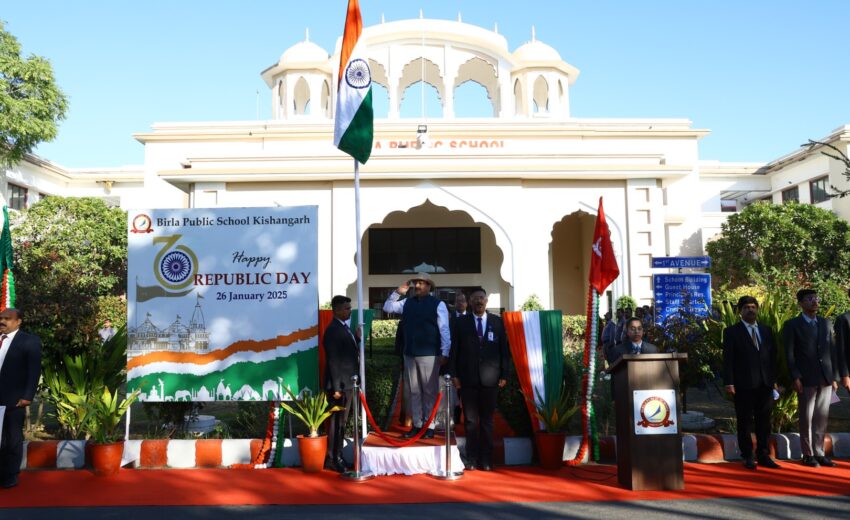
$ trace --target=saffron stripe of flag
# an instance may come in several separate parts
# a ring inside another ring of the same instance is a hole
[[[334,143],[337,148],[350,155],[363,165],[367,162],[371,154],[373,137],[373,115],[371,89],[371,76],[363,45],[359,42],[362,31],[362,22],[358,0],[349,0],[344,32],[343,35],[338,76],[336,112],[335,116]]]

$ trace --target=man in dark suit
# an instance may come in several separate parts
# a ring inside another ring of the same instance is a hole
[[[751,433],[753,421],[755,425],[757,461],[760,466],[771,468],[781,467],[769,457],[768,440],[770,429],[770,418],[774,400],[773,395],[776,382],[776,361],[777,353],[773,334],[770,328],[756,322],[758,303],[756,299],[750,296],[743,296],[738,300],[737,308],[742,321],[723,330],[723,356],[724,382],[726,390],[734,399],[738,432],[738,444],[747,469],[756,469]]]
[[[502,318],[486,311],[488,299],[485,289],[478,287],[470,293],[472,313],[453,322],[452,338],[449,365],[455,388],[460,390],[463,407],[466,438],[466,469],[473,470],[478,467],[485,471],[492,471],[493,419],[497,402],[498,389],[506,385],[511,360],[506,333]]]
[[[351,299],[337,294],[331,301],[334,318],[325,330],[323,341],[326,362],[325,371],[325,389],[330,405],[342,407],[339,411],[332,413],[328,421],[328,452],[325,467],[342,473],[348,469],[342,456],[345,428],[352,405],[353,393],[352,376],[359,375],[359,339],[352,332],[347,324],[352,312]]]
[[[834,327],[835,341],[839,363],[839,368],[841,379],[841,385],[850,392],[850,310],[841,315],[836,319]],[[850,295],[850,290],[847,294]]]
[[[463,291],[457,291],[455,298],[455,305],[454,309],[450,314],[450,329],[452,328],[453,322],[464,317],[469,314],[467,297]],[[460,423],[462,410],[461,408],[460,393],[458,389],[451,387],[451,395],[452,403],[454,403],[453,410],[453,420],[455,424]],[[440,375],[442,376],[448,373],[448,363],[441,368]]]
[[[33,400],[39,380],[41,365],[41,340],[36,336],[20,330],[21,314],[18,309],[7,308],[0,312],[0,406],[5,406],[5,414],[2,426],[2,440],[0,440],[0,488],[10,488],[17,485],[23,453],[23,428],[25,416],[25,409]]]
[[[798,411],[801,446],[804,464],[812,467],[836,465],[825,456],[824,443],[832,394],[837,387],[839,376],[839,364],[831,325],[828,320],[817,315],[820,301],[815,290],[809,289],[802,289],[797,292],[797,299],[802,311],[800,315],[785,322],[783,326],[783,336],[788,368],[793,382],[793,386],[799,397]]]
[[[611,365],[618,360],[623,354],[650,354],[659,353],[658,347],[649,342],[643,341],[643,332],[644,334],[643,324],[640,318],[632,317],[627,320],[624,327],[626,338],[623,342],[616,345],[612,351],[612,359],[610,361]]]

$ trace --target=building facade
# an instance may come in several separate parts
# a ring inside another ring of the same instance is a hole
[[[807,148],[767,164],[733,164],[699,160],[699,140],[709,132],[681,119],[592,119],[571,117],[569,93],[580,73],[553,48],[534,38],[513,51],[499,33],[460,22],[418,19],[385,23],[365,28],[360,39],[367,47],[374,95],[387,110],[375,120],[375,139],[371,159],[360,167],[362,236],[355,238],[353,160],[333,147],[333,123],[340,45],[331,53],[306,39],[286,50],[278,62],[261,73],[272,94],[273,120],[240,122],[160,123],[134,137],[145,146],[144,164],[136,169],[67,171],[35,157],[5,175],[7,199],[20,200],[20,187],[42,194],[105,196],[123,208],[187,208],[316,205],[319,209],[319,299],[327,302],[334,293],[355,296],[357,239],[364,256],[364,288],[371,307],[378,309],[385,295],[414,271],[432,271],[441,297],[452,304],[455,292],[479,284],[488,289],[492,308],[516,309],[533,294],[547,307],[573,314],[584,313],[591,244],[598,202],[602,196],[621,273],[603,304],[628,293],[642,304],[652,303],[652,256],[700,255],[729,213],[765,197],[780,203],[793,185],[801,202],[811,201],[850,217],[846,199],[822,199],[822,184],[846,186],[842,166]],[[441,117],[401,118],[402,99],[419,93],[421,80],[438,92]],[[455,92],[472,81],[492,108],[491,117],[459,118]],[[847,152],[850,127],[842,127],[825,139]]]

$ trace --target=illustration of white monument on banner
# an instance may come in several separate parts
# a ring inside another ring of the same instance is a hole
[[[128,390],[140,389],[142,401],[279,400],[285,393],[282,388],[318,390],[317,206],[300,207],[130,210],[128,226]]]

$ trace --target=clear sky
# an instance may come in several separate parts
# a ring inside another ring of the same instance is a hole
[[[495,23],[512,51],[528,40],[535,25],[537,39],[557,49],[564,60],[582,71],[570,93],[572,116],[582,118],[633,117],[686,118],[713,132],[700,142],[700,158],[727,161],[767,161],[793,151],[808,138],[821,138],[840,125],[850,124],[850,58],[847,53],[847,33],[850,5],[847,0],[575,1],[551,0],[493,1],[446,0],[413,1],[360,0],[365,25],[416,17],[421,7],[426,18],[456,20],[460,11],[464,22],[492,29]],[[52,62],[59,85],[70,98],[70,110],[55,141],[40,145],[37,154],[67,167],[110,167],[143,163],[143,147],[130,136],[149,130],[153,122],[256,120],[258,91],[260,119],[271,118],[271,94],[259,72],[276,63],[287,48],[304,39],[305,28],[309,28],[310,39],[331,52],[342,31],[347,0],[204,0],[89,1],[43,0],[36,2],[0,0],[0,18],[23,45],[24,53],[42,55]]]

